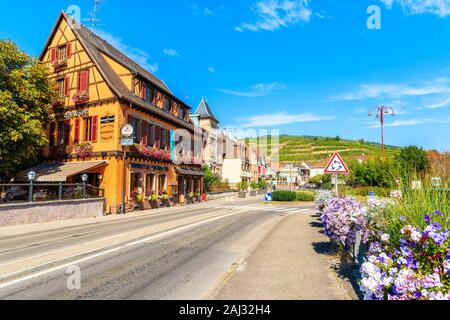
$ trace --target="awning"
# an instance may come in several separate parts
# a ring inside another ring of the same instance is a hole
[[[203,170],[202,172],[201,170],[187,169],[181,168],[177,168],[177,170],[180,175],[193,176],[204,176]]]
[[[27,176],[28,172],[32,171],[36,172],[36,182],[66,182],[68,178],[79,174],[86,173],[90,171],[106,165],[109,163],[106,161],[87,161],[83,162],[54,163],[42,164],[21,173],[17,176],[19,181],[29,181]]]

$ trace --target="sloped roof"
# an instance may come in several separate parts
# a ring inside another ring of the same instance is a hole
[[[200,116],[200,118],[210,118],[214,120],[218,123],[220,123],[214,115],[207,101],[203,98],[202,99],[193,116]]]
[[[84,26],[80,25],[80,28],[75,28],[69,23],[72,30],[103,77],[106,82],[113,91],[120,99],[124,99],[135,104],[145,108],[157,115],[188,129],[193,130],[193,123],[188,123],[148,102],[134,95],[126,86],[104,58],[102,54],[109,57],[151,83],[157,87],[163,92],[182,105],[190,110],[193,109],[173,95],[169,89],[162,80],[153,75],[113,46]],[[67,15],[62,11],[53,30],[40,56],[41,61],[44,57],[45,53],[53,36],[56,31],[57,27],[62,19],[68,20]]]

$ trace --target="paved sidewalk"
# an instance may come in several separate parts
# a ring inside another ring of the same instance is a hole
[[[349,282],[339,278],[337,273],[332,269],[332,265],[336,263],[337,257],[329,253],[329,239],[321,233],[320,221],[312,212],[304,214],[294,214],[286,217],[274,228],[250,255],[227,276],[209,298],[223,300],[347,300],[358,299]]]

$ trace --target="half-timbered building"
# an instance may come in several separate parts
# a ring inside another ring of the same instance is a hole
[[[45,170],[49,165],[35,168],[38,174],[37,181],[56,182],[80,182],[81,174],[88,173],[89,183],[104,189],[107,202],[106,210],[114,213],[121,206],[123,194],[127,201],[138,194],[142,196],[166,192],[177,202],[183,202],[187,194],[202,192],[201,149],[193,147],[202,145],[201,137],[195,136],[195,128],[190,118],[190,107],[174,95],[165,83],[106,41],[85,27],[72,20],[65,13],[61,13],[38,59],[50,67],[60,98],[54,103],[55,121],[49,125],[49,144],[45,151],[46,164],[53,164],[51,171]],[[125,148],[121,143],[121,130],[127,123],[134,127],[133,146]],[[178,148],[174,153],[175,145],[181,141],[176,133],[177,129],[186,132],[190,140],[187,148]]]

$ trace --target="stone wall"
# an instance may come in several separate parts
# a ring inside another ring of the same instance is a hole
[[[79,200],[59,202],[58,201],[34,203],[6,204],[0,205],[0,227],[28,224],[44,223],[48,222],[64,220],[79,219],[98,217],[103,216],[104,210],[104,199],[87,199],[85,200]]]
[[[228,192],[224,193],[208,193],[207,196],[207,200],[211,200],[222,199],[228,197],[234,197],[238,195],[238,192]]]

